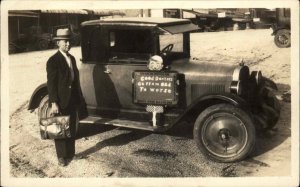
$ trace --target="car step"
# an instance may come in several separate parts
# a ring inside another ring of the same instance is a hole
[[[119,127],[124,127],[136,129],[151,131],[155,132],[159,132],[164,131],[167,129],[167,125],[166,124],[163,126],[157,126],[155,127],[150,124],[150,122],[146,122],[136,121],[121,119],[113,119],[105,118],[90,116],[88,117],[83,119],[79,121],[79,123],[84,124],[94,124],[107,125],[111,125]]]

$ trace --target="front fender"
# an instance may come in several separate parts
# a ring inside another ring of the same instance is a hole
[[[197,116],[207,108],[210,106],[217,104],[224,103],[228,103],[240,108],[250,115],[251,118],[252,114],[250,106],[245,100],[238,96],[230,93],[217,93],[215,94],[208,94],[200,97],[193,101],[193,102],[178,119],[175,123],[176,123],[183,119],[187,116],[187,119],[196,119]]]
[[[217,93],[215,94],[208,94],[201,97],[195,100],[188,108],[188,110],[189,110],[196,107],[203,106],[210,106],[214,104],[224,103],[228,103],[240,108],[246,111],[250,109],[249,107],[250,107],[248,103],[242,98],[237,96],[237,95],[229,93]]]
[[[40,85],[39,85],[34,91],[30,99],[29,103],[28,110],[31,110],[32,113],[34,110],[34,109],[38,108],[40,101],[41,103],[42,98],[48,94],[47,85],[48,84],[44,83]]]
[[[276,27],[272,27],[273,31],[274,32],[270,35],[275,36],[279,30],[286,29],[290,29],[286,27],[278,27],[274,26]]]

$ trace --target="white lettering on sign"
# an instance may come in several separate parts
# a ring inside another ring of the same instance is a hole
[[[163,75],[159,76],[155,75],[143,75],[139,77],[138,78],[136,84],[138,87],[139,92],[159,93],[168,94],[172,94],[172,87],[174,79],[174,78],[167,75]]]
[[[157,88],[150,88],[150,90],[149,88],[150,92],[159,93],[172,93],[172,90],[171,89]]]
[[[177,104],[178,100],[177,85],[177,74],[173,72],[151,72],[147,71],[143,72],[134,72],[133,76],[134,78],[133,82],[134,100],[135,103],[147,104],[164,105],[172,105]]]
[[[147,90],[148,89],[144,87],[140,87],[140,92],[146,92]]]
[[[172,90],[171,89],[161,88],[155,88],[151,87],[149,88],[150,92],[157,93],[170,93],[168,94],[172,93]],[[140,92],[146,92],[149,90],[145,87],[138,87],[140,88]]]
[[[166,77],[152,76],[141,76],[140,79],[142,82],[145,81],[165,81],[172,82],[173,80],[173,78],[171,77]]]
[[[144,83],[142,82],[138,82],[137,85],[140,86],[144,86]]]
[[[171,83],[163,82],[162,81],[160,86],[165,87],[171,87]]]

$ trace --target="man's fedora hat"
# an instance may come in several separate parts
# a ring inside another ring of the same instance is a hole
[[[71,33],[69,29],[67,28],[63,29],[57,29],[57,32],[55,37],[53,37],[53,40],[62,40],[71,39]]]

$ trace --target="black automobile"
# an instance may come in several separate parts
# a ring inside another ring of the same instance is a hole
[[[156,132],[166,131],[184,120],[193,121],[194,125],[194,139],[202,153],[215,161],[224,162],[233,162],[241,160],[248,156],[254,148],[256,137],[256,130],[263,130],[271,128],[277,123],[280,112],[279,102],[273,93],[276,88],[276,84],[262,76],[260,71],[250,71],[246,64],[232,65],[219,63],[205,62],[190,58],[190,32],[199,29],[187,19],[161,18],[114,18],[84,22],[81,26],[81,36],[82,58],[79,66],[81,87],[85,102],[79,113],[79,123],[93,123],[117,126]],[[47,85],[43,84],[35,90],[30,100],[29,110],[39,109],[39,119],[49,116]]]
[[[276,11],[276,21],[272,26],[273,31],[272,35],[274,35],[274,41],[277,47],[282,48],[286,48],[291,46],[291,25],[290,20],[291,22],[290,15],[291,17],[290,9],[288,8],[277,8]]]
[[[24,34],[18,33],[17,38],[9,43],[9,54],[11,54],[26,51],[41,50],[45,50],[53,47],[52,39],[52,35],[50,33],[44,32],[43,32],[41,27],[39,26],[32,26],[30,27],[25,29],[25,33]]]

